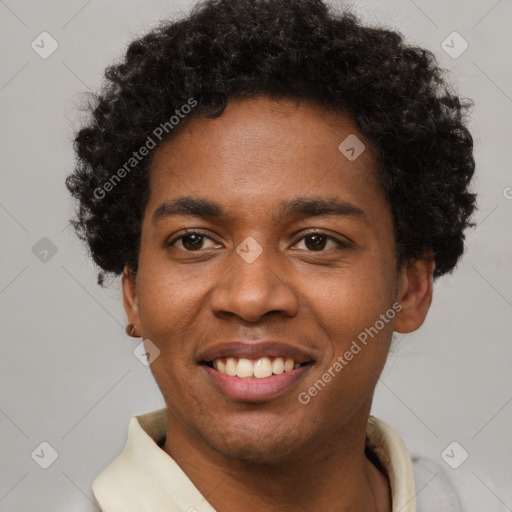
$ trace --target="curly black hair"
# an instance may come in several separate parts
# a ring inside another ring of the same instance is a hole
[[[100,267],[98,283],[102,285],[107,274],[120,275],[126,266],[136,273],[140,246],[141,222],[148,199],[151,152],[140,150],[158,135],[157,144],[171,137],[194,116],[215,117],[221,115],[229,99],[263,96],[311,100],[331,110],[349,115],[372,146],[379,163],[379,175],[393,214],[398,261],[420,257],[432,250],[436,264],[434,278],[451,271],[464,251],[464,235],[477,199],[468,189],[475,168],[472,137],[466,126],[472,100],[458,98],[429,50],[405,44],[402,34],[383,27],[364,26],[348,8],[337,10],[319,0],[209,0],[197,3],[188,16],[174,21],[164,20],[146,34],[130,43],[122,60],[107,67],[102,87],[89,104],[89,122],[75,134],[76,169],[66,180],[67,188],[77,200],[77,217],[71,221],[79,237],[87,243],[95,263]],[[168,120],[191,111],[176,127]]]

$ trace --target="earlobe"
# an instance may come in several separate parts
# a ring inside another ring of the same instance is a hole
[[[424,322],[431,304],[433,292],[433,273],[435,269],[435,262],[432,255],[426,255],[424,259],[419,259],[411,261],[404,265],[400,273],[398,291],[398,301],[402,307],[401,311],[397,314],[394,326],[395,331],[401,333],[409,333],[419,328]]]
[[[138,305],[138,297],[136,285],[136,274],[126,266],[125,268],[122,277],[123,303],[128,322],[134,326],[136,330],[140,330],[140,319]]]

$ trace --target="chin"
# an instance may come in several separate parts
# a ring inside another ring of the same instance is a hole
[[[258,439],[245,440],[241,443],[219,444],[213,447],[225,457],[249,464],[276,464],[285,462],[291,458],[292,454],[296,450],[279,445],[270,445],[266,443],[263,446],[261,437]]]
[[[203,439],[215,450],[226,457],[253,464],[267,464],[284,462],[296,457],[304,443],[303,438],[292,425],[280,429],[278,424],[274,425],[270,420],[263,423],[252,421],[247,423],[239,422],[230,426],[223,425],[220,431],[203,434]],[[282,417],[279,422],[282,424]]]

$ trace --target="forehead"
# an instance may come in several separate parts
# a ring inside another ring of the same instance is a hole
[[[295,151],[308,150],[321,155],[324,146],[330,145],[330,149],[338,149],[338,145],[348,136],[356,137],[368,149],[362,159],[367,164],[374,158],[368,142],[361,133],[349,113],[328,108],[308,99],[272,98],[265,96],[257,96],[252,98],[230,100],[221,115],[213,119],[207,118],[200,114],[194,114],[184,119],[173,133],[173,137],[159,146],[153,164],[158,165],[158,158],[169,146],[188,144],[191,140],[200,138],[208,147],[214,146],[219,150],[223,148],[233,149],[234,144],[248,148],[251,144],[254,148],[260,144],[260,149],[267,151],[272,147],[280,146],[284,150],[293,147]]]
[[[214,197],[229,208],[231,199],[239,209],[242,203],[258,209],[265,208],[271,203],[282,206],[282,199],[287,196],[291,199],[307,196],[339,197],[353,203],[354,196],[381,193],[377,178],[377,165],[371,147],[349,116],[329,110],[312,102],[257,97],[228,102],[224,112],[217,118],[209,119],[199,115],[186,120],[173,137],[159,146],[154,153],[150,171],[150,207],[154,211],[162,201],[179,196]]]

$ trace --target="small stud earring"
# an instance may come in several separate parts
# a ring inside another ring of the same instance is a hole
[[[125,331],[127,335],[133,338],[137,338],[141,336],[139,336],[135,335],[135,326],[132,324],[128,324],[126,327]]]

